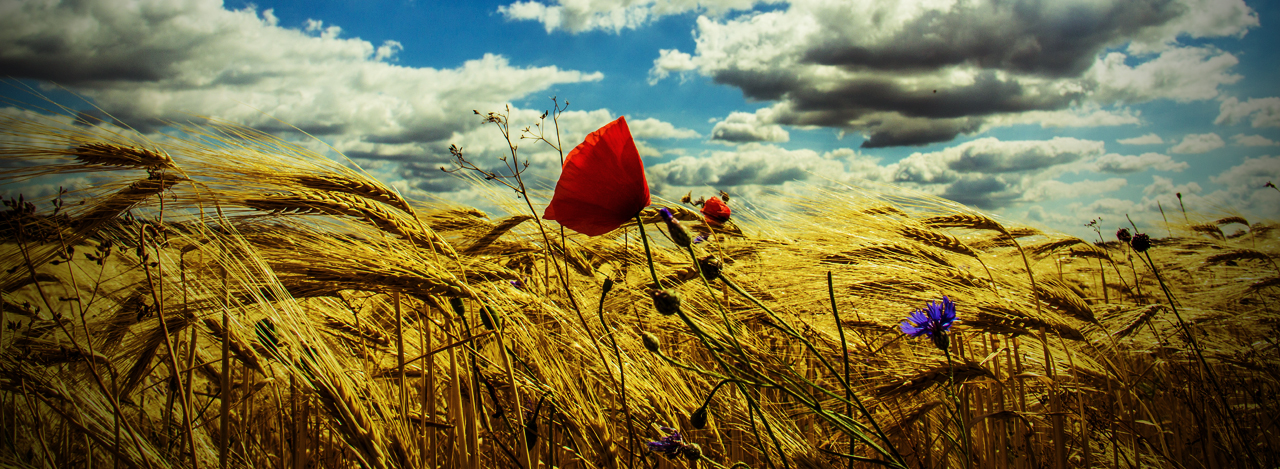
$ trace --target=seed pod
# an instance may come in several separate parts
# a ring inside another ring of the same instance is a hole
[[[641,335],[643,345],[645,349],[653,353],[660,353],[660,341],[656,336],[648,332],[642,332]]]
[[[708,421],[708,413],[707,406],[705,405],[700,407],[693,412],[690,417],[691,425],[697,429],[703,429],[706,425]]]
[[[702,456],[699,444],[693,443],[689,443],[684,446],[681,450],[681,455],[685,458],[690,461],[698,461]]]
[[[677,291],[668,289],[666,290],[650,290],[650,295],[654,303],[654,307],[660,314],[668,316],[673,315],[679,312],[681,299]]]
[[[484,305],[480,312],[482,324],[489,330],[495,330],[501,327],[502,320],[496,311],[490,305]]]
[[[602,286],[602,294],[606,294],[610,292],[614,286],[614,282],[612,278],[606,278]]]
[[[719,259],[713,256],[708,256],[699,260],[699,267],[703,276],[709,281],[713,281],[720,277],[723,264]]]

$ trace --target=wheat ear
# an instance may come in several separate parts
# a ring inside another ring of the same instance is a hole
[[[175,168],[172,158],[167,153],[140,148],[100,142],[85,143],[71,150],[68,154],[78,160],[88,164],[137,168],[144,168],[153,170]]]

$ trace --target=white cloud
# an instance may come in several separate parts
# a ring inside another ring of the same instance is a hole
[[[785,142],[789,140],[789,133],[779,125],[769,123],[757,113],[733,112],[722,121],[716,123],[712,131],[712,139],[725,142],[737,143],[752,142]]]
[[[716,15],[735,10],[749,9],[758,3],[772,3],[774,1],[738,0],[555,0],[554,4],[533,0],[526,0],[499,7],[497,11],[510,20],[524,20],[541,22],[548,33],[559,30],[575,33],[597,30],[609,31],[618,33],[624,29],[636,29],[662,17],[690,12],[699,12]]]
[[[1179,172],[1189,167],[1187,163],[1173,161],[1171,157],[1157,153],[1149,152],[1138,156],[1124,155],[1112,153],[1101,156],[1096,161],[1096,170],[1100,172],[1120,174],[1134,173],[1152,169],[1164,171],[1172,171]]]
[[[722,188],[752,186],[778,186],[793,182],[813,180],[817,178],[844,181],[853,178],[877,179],[881,170],[874,159],[861,155],[851,149],[839,149],[821,154],[809,149],[789,150],[768,144],[746,143],[731,150],[717,151],[698,157],[685,156],[647,168],[648,179],[656,192],[680,192],[692,187],[707,186]]]
[[[1177,41],[1180,36],[1186,36],[1194,38],[1219,37],[1243,37],[1249,28],[1260,26],[1258,15],[1242,0],[1182,0],[1177,3],[1188,12],[1167,23],[1141,32],[1129,46],[1130,52],[1141,54],[1164,49]]]
[[[1237,134],[1232,137],[1236,145],[1245,146],[1271,146],[1280,145],[1280,143],[1269,139],[1260,135],[1251,135]]]
[[[748,100],[774,101],[772,124],[830,127],[866,135],[865,148],[942,142],[997,126],[1028,124],[1081,127],[1138,124],[1140,119],[1126,108],[1111,108],[1118,103],[1138,103],[1161,99],[1187,101],[1217,98],[1221,86],[1242,79],[1229,71],[1239,62],[1234,55],[1212,48],[1179,46],[1166,40],[1180,36],[1209,37],[1238,34],[1257,25],[1253,12],[1237,0],[1228,8],[1202,0],[1172,0],[1168,2],[1137,2],[1106,0],[1012,3],[991,0],[882,2],[873,0],[812,0],[792,2],[786,8],[722,18],[698,18],[694,53],[664,51],[650,71],[651,81],[693,68],[716,82],[739,88]],[[1104,52],[1132,41],[1146,41],[1146,51]],[[1208,22],[1195,15],[1211,15]]]
[[[1143,145],[1162,144],[1164,143],[1163,139],[1154,133],[1151,133],[1138,137],[1117,140],[1118,143],[1128,145]]]
[[[674,49],[661,49],[659,52],[659,58],[655,59],[649,73],[648,84],[654,85],[661,80],[666,78],[673,72],[680,73],[683,80],[687,72],[694,71],[697,67],[691,55]]]
[[[439,191],[458,188],[466,183],[421,170],[450,160],[447,150],[450,139],[482,126],[471,110],[501,110],[505,104],[559,84],[601,80],[603,74],[544,67],[515,66],[502,56],[487,54],[452,68],[405,67],[391,63],[404,46],[391,40],[377,47],[359,38],[342,38],[342,28],[313,19],[298,29],[282,28],[271,11],[225,10],[219,0],[176,0],[143,2],[139,0],[87,0],[80,2],[19,2],[11,5],[0,18],[0,68],[15,77],[53,81],[68,86],[123,121],[147,131],[160,120],[184,121],[196,113],[273,132],[292,133],[292,125],[332,143],[351,157],[366,162],[393,160],[403,167],[402,176],[425,178],[415,183]]]
[[[1143,189],[1143,194],[1149,198],[1156,198],[1162,196],[1175,196],[1180,193],[1185,197],[1194,194],[1199,194],[1202,190],[1201,186],[1195,182],[1189,182],[1185,184],[1175,185],[1171,179],[1159,176],[1153,176],[1153,183]]]
[[[932,184],[956,181],[964,174],[992,174],[1022,172],[1038,172],[1057,166],[1065,165],[1101,155],[1104,147],[1102,142],[1059,137],[1050,140],[1006,141],[988,137],[967,142],[935,152],[925,153],[915,153],[888,167],[894,181]]]
[[[1124,63],[1129,57],[1122,53],[1112,52],[1099,59],[1088,75],[1099,84],[1093,98],[1102,102],[1142,102],[1158,99],[1170,99],[1182,102],[1210,99],[1218,96],[1218,86],[1238,82],[1242,76],[1227,72],[1240,61],[1234,55],[1208,48],[1180,47],[1163,51],[1159,56],[1132,67]]]
[[[1225,142],[1215,133],[1209,133],[1205,134],[1187,134],[1180,143],[1168,149],[1172,153],[1193,154],[1204,153],[1225,146]]]
[[[658,139],[685,139],[702,137],[699,133],[693,130],[684,128],[676,128],[673,124],[652,118],[644,118],[646,119],[628,120],[627,124],[634,138],[639,139],[653,138]]]
[[[1122,178],[1110,178],[1102,181],[1089,180],[1067,183],[1056,180],[1050,180],[1042,181],[1032,186],[1024,192],[1020,202],[1036,202],[1084,197],[1089,198],[1095,198],[1100,194],[1116,191],[1126,186],[1128,181]]]
[[[1252,127],[1256,128],[1267,127],[1280,127],[1280,97],[1253,98],[1241,103],[1236,97],[1224,99],[1220,106],[1220,115],[1215,119],[1215,124],[1224,125],[1234,125],[1239,122],[1248,119],[1252,119]]]
[[[987,119],[987,127],[999,127],[1026,124],[1038,124],[1043,128],[1073,128],[1104,127],[1141,124],[1140,113],[1127,108],[1112,110],[1101,109],[1096,103],[1087,103],[1083,106],[1074,106],[1069,109],[1050,111],[1031,111],[994,115]]]

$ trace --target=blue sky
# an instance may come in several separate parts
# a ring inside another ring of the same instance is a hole
[[[515,2],[333,1],[86,0],[79,2],[8,2],[0,7],[0,73],[47,90],[57,99],[71,100],[48,85],[57,83],[144,132],[161,131],[156,122],[205,115],[267,129],[292,139],[302,138],[273,119],[298,125],[411,196],[432,194],[485,207],[484,192],[439,171],[455,143],[477,160],[494,159],[503,148],[497,132],[471,113],[513,108],[513,128],[533,124],[554,95],[572,104],[561,121],[567,148],[618,114],[627,116],[646,162],[651,188],[667,198],[725,190],[743,201],[765,200],[767,191],[794,191],[817,183],[896,184],[950,198],[998,215],[1083,236],[1083,223],[1100,216],[1112,230],[1129,214],[1155,232],[1160,206],[1177,206],[1176,192],[1201,221],[1237,214],[1252,220],[1280,219],[1280,193],[1262,185],[1280,179],[1280,58],[1276,3],[1233,0],[880,1],[626,0],[548,0]],[[559,157],[547,148],[526,144],[520,149],[532,162],[532,174],[554,182]],[[25,99],[18,89],[5,89],[7,99]]]

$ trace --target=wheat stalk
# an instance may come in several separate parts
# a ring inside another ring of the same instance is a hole
[[[1226,239],[1218,225],[1211,223],[1207,223],[1203,224],[1196,224],[1191,226],[1192,231],[1207,234],[1215,239],[1224,240]]]
[[[80,145],[68,151],[68,155],[85,163],[106,166],[115,166],[151,169],[149,170],[170,169],[175,167],[173,160],[166,152],[102,142],[93,142]]]
[[[1144,324],[1157,313],[1164,308],[1162,304],[1151,304],[1146,307],[1131,321],[1114,334],[1116,337],[1126,337],[1135,331]]]
[[[1248,228],[1249,224],[1245,218],[1238,216],[1228,216],[1215,221],[1214,224],[1221,226],[1234,223],[1238,223],[1246,226]]]
[[[985,216],[977,214],[961,214],[931,217],[921,221],[924,224],[933,227],[946,227],[965,228],[979,230],[990,230],[999,232],[1005,235],[1010,235],[1009,231],[1002,225],[995,221]]]
[[[1078,244],[1086,244],[1084,241],[1078,238],[1070,237],[1069,238],[1059,239],[1027,247],[1033,254],[1038,256],[1061,248]]]
[[[954,379],[957,384],[973,379],[984,377],[989,378],[995,376],[978,362],[970,360],[968,361],[954,363],[954,371],[952,365],[944,362],[908,377],[902,381],[885,385],[875,388],[873,392],[879,397],[885,398],[910,393],[918,393],[927,389],[932,386],[946,382],[954,372]]]
[[[905,236],[919,241],[927,245],[960,254],[976,258],[980,257],[977,253],[953,236],[934,231],[918,229],[908,226],[900,226],[899,233]]]
[[[292,177],[298,184],[314,190],[345,193],[359,196],[378,201],[399,209],[412,217],[416,213],[408,202],[395,192],[371,180],[360,180],[331,175],[301,175]]]

